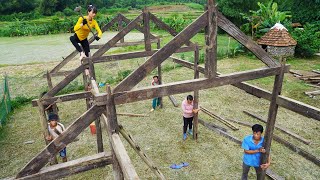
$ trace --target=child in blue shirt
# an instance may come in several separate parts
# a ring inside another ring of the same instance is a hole
[[[242,180],[247,180],[248,178],[248,173],[250,169],[250,167],[254,167],[256,171],[257,177],[257,179],[260,179],[261,174],[262,170],[267,169],[270,165],[270,157],[269,155],[268,162],[265,164],[260,165],[260,163],[261,153],[265,153],[265,150],[263,146],[264,137],[261,136],[263,132],[263,126],[259,125],[260,124],[256,124],[252,126],[252,128],[253,134],[245,137],[242,143],[242,147],[244,150],[243,163],[243,167]]]

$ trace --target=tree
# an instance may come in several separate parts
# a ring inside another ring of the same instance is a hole
[[[251,36],[255,38],[259,38],[269,30],[275,23],[280,22],[284,23],[288,18],[292,18],[289,11],[283,11],[285,12],[278,11],[278,7],[277,3],[271,1],[265,5],[259,2],[257,3],[259,7],[260,8],[256,11],[250,11],[250,15],[243,14],[243,18],[250,22],[245,24],[241,27],[243,29],[242,30],[247,32],[251,29]]]
[[[293,4],[291,11],[292,11],[292,21],[294,22],[298,22],[302,24],[304,24],[308,22],[311,23],[320,20],[320,0],[292,0],[294,1]]]
[[[12,1],[4,0],[0,0],[0,13],[3,14],[7,14],[23,12],[29,12],[35,9],[37,0],[18,0]]]

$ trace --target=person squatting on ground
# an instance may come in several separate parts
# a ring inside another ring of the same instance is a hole
[[[193,134],[192,131],[192,123],[194,115],[194,114],[198,113],[199,109],[194,109],[193,104],[193,96],[189,94],[185,100],[184,99],[181,105],[183,112],[183,123],[184,121],[183,130],[183,140],[186,140],[187,136],[187,129],[188,125],[189,127],[188,133],[191,135]]]
[[[158,97],[154,98],[153,97],[152,105],[152,109],[150,110],[151,112],[155,110],[158,105],[159,107],[160,103],[160,98]],[[153,76],[153,79],[151,83],[152,86],[156,86],[160,84],[159,79],[159,77],[157,76]]]
[[[264,137],[262,135],[263,131],[263,127],[259,124],[256,124],[252,126],[252,128],[253,134],[251,135],[246,136],[243,140],[242,145],[243,150],[244,148],[243,163],[243,167],[242,180],[247,180],[248,178],[248,173],[250,169],[250,167],[254,167],[256,172],[257,178],[259,180],[263,169],[264,170],[267,169],[270,165],[270,156],[269,156],[266,164],[264,164],[260,165],[261,153],[265,153],[266,152],[264,148],[265,147],[262,147],[264,141]]]
[[[90,32],[89,25],[91,29],[95,28],[98,33],[98,36],[94,36],[97,41],[101,38],[102,34],[102,32],[97,22],[94,18],[96,16],[97,12],[97,8],[93,5],[89,5],[87,11],[88,16],[84,16],[84,20],[81,16],[74,27],[75,34],[74,35],[70,37],[70,40],[75,47],[80,53],[80,60],[85,57],[89,57],[90,48],[89,45],[87,38]],[[82,50],[78,43],[80,43],[84,51],[84,53]]]
[[[48,122],[49,120],[48,127],[49,135],[45,138],[49,141],[51,141],[58,137],[65,129],[64,125],[56,121],[60,120],[59,119],[59,116],[57,114],[51,113],[50,115],[49,113]],[[63,162],[67,162],[67,155],[66,146],[64,149],[59,152],[60,156],[61,157]]]

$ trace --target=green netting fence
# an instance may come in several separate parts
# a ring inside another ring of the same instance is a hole
[[[1,85],[0,90],[0,127],[2,127],[6,122],[8,115],[11,111],[12,110],[11,106],[11,102],[9,89],[7,76],[6,75],[3,81],[0,85]]]

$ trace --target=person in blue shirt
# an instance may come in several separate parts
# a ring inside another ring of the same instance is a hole
[[[242,143],[242,147],[244,150],[243,161],[243,165],[242,180],[247,180],[248,178],[248,173],[250,169],[250,167],[254,167],[256,171],[257,179],[260,179],[261,174],[262,170],[263,170],[267,169],[270,165],[270,155],[266,164],[261,164],[260,166],[261,153],[265,153],[265,150],[263,146],[264,137],[262,135],[263,131],[263,127],[259,124],[256,124],[252,126],[252,128],[253,134],[245,137]]]

